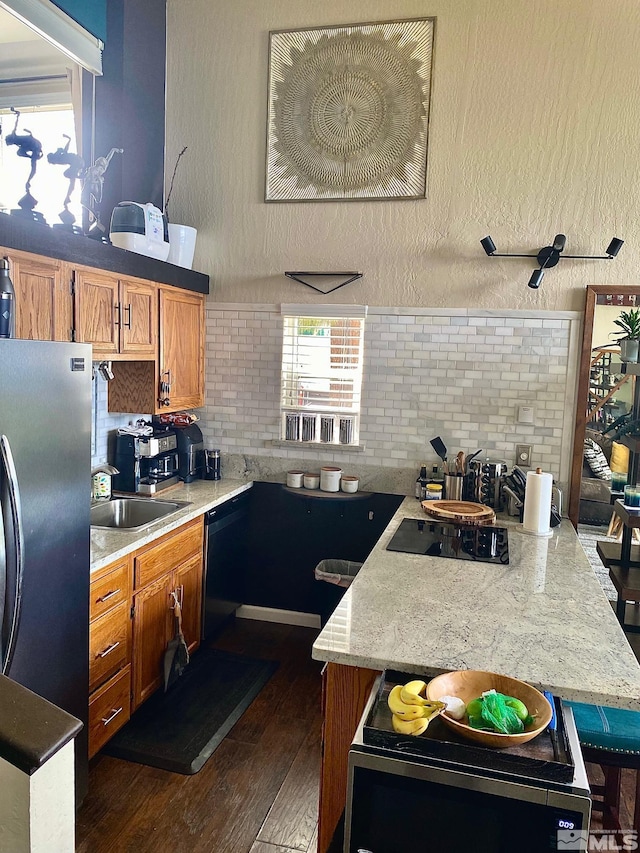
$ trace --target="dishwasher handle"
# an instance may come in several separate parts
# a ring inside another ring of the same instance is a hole
[[[244,514],[248,513],[249,496],[244,494],[236,496],[212,509],[205,514],[205,525],[208,527],[221,521],[231,515]]]

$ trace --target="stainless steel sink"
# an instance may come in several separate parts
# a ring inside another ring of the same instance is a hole
[[[168,516],[189,505],[189,502],[139,498],[114,498],[114,499],[93,505],[90,511],[90,522],[92,527],[102,528],[135,529],[152,523],[157,520]]]

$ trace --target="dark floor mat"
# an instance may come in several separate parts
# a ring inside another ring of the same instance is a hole
[[[131,719],[103,748],[104,753],[119,758],[187,775],[197,773],[260,691],[278,666],[277,662],[254,659],[213,649],[202,649],[195,653],[189,665],[180,679],[167,693],[157,692],[133,715]]]

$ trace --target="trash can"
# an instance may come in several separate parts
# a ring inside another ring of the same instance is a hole
[[[363,564],[358,562],[334,559],[324,559],[315,567],[314,574],[316,580],[322,582],[318,597],[321,622],[323,626],[337,606],[344,594],[345,589],[349,587]]]

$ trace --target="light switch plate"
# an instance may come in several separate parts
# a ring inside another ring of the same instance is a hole
[[[516,444],[516,465],[523,467],[530,467],[531,463],[531,455],[532,449],[531,445],[521,444]]]

